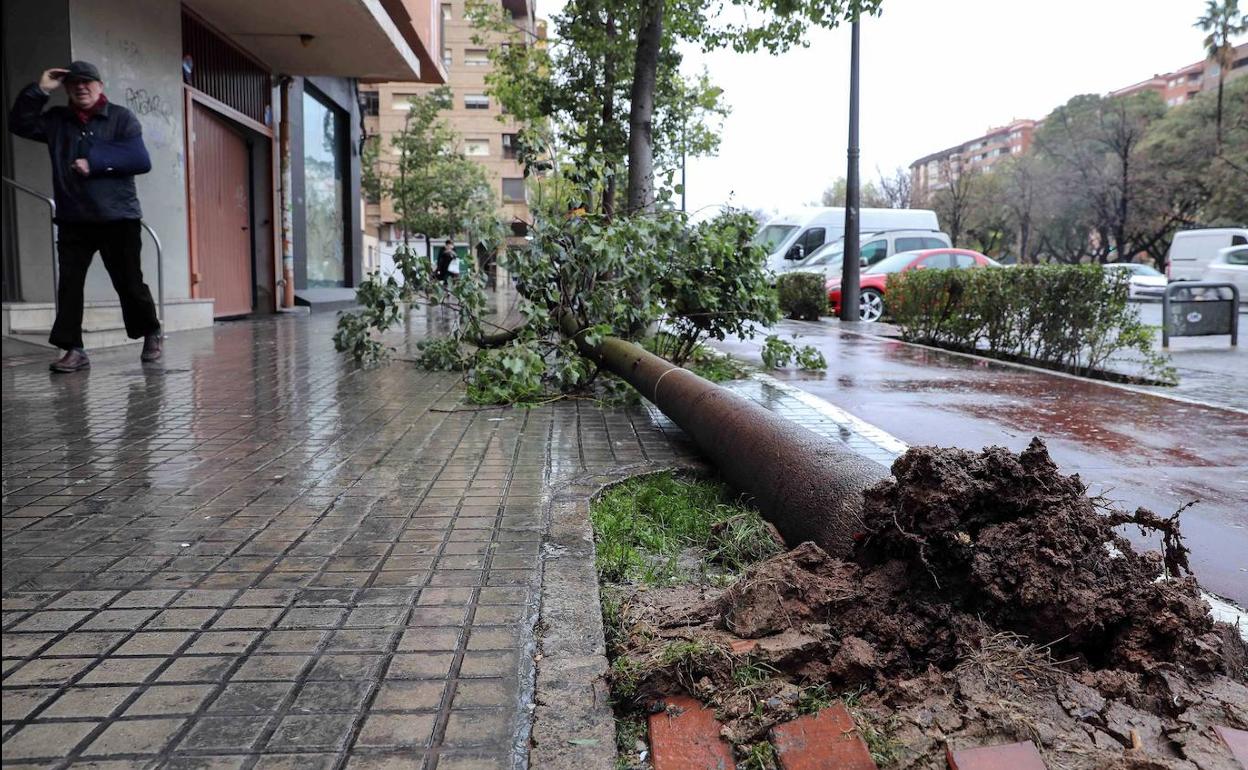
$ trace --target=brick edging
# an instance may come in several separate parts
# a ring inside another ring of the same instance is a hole
[[[543,503],[547,529],[542,544],[540,607],[536,636],[540,658],[537,662],[529,766],[546,770],[610,770],[616,761],[614,717],[605,675],[608,671],[592,527],[589,517],[590,502],[603,490],[633,477],[671,470],[707,474],[707,466],[693,460],[662,463],[639,463],[612,470],[584,474],[552,486]]]

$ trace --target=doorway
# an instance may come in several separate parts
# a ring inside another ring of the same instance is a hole
[[[250,147],[246,139],[226,121],[198,102],[192,102],[191,148],[193,168],[194,250],[198,281],[193,284],[193,296],[214,299],[214,318],[234,317],[251,313],[254,308],[254,294]]]

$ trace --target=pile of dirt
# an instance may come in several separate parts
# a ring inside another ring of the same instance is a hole
[[[810,542],[759,564],[727,590],[646,591],[624,603],[625,638],[617,651],[639,700],[651,704],[682,690],[716,706],[735,743],[763,740],[769,727],[846,690],[856,691],[860,719],[878,726],[896,767],[927,767],[947,740],[965,740],[972,745],[1003,739],[1033,739],[1045,750],[1051,766],[1092,767],[1135,750],[1176,767],[1204,766],[1191,758],[1217,754],[1212,723],[1248,729],[1248,657],[1238,630],[1213,622],[1188,569],[1176,518],[1162,519],[1147,511],[1120,513],[1089,497],[1078,477],[1062,476],[1038,438],[1020,455],[998,447],[975,453],[955,449],[913,448],[893,464],[893,477],[866,492],[862,531],[850,560],[834,559]],[[1113,527],[1129,523],[1163,534],[1164,553],[1138,553]]]

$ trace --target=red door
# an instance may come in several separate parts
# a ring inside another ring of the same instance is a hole
[[[192,143],[194,177],[193,190],[196,260],[199,279],[195,296],[214,299],[214,316],[218,318],[248,314],[253,311],[252,251],[250,221],[249,153],[245,140],[223,120],[201,105],[193,102]]]

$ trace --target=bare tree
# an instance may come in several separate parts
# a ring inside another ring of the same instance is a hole
[[[966,233],[974,208],[977,204],[977,190],[982,172],[973,167],[963,167],[959,158],[945,158],[940,163],[941,178],[945,185],[929,194],[928,204],[936,213],[950,237],[952,245],[956,247]]]
[[[909,208],[911,204],[912,192],[912,178],[908,169],[898,166],[890,175],[886,175],[877,166],[877,173],[879,177],[878,190],[885,207],[899,209]]]

